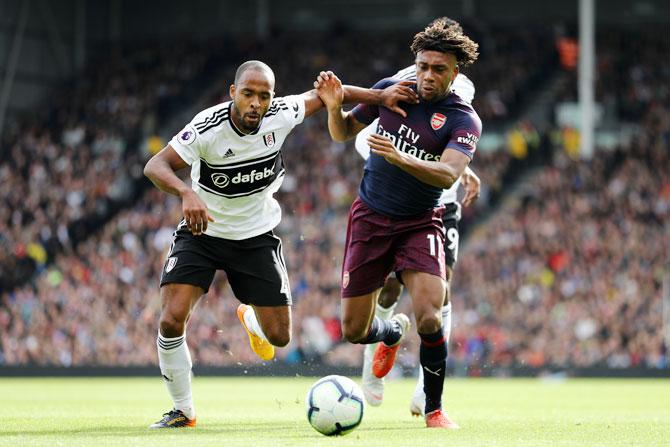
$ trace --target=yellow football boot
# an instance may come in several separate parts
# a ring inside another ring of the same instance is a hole
[[[237,309],[237,316],[248,335],[251,348],[258,357],[265,361],[273,360],[275,352],[274,347],[267,340],[265,340],[251,332],[247,326],[244,319],[244,314],[250,306],[244,304],[240,304]]]

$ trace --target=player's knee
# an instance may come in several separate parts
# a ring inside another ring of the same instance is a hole
[[[174,320],[161,320],[160,325],[160,332],[162,336],[169,338],[179,337],[184,334],[185,323]]]
[[[386,282],[379,296],[378,300],[378,304],[382,307],[388,309],[397,302],[401,293],[403,287],[397,279],[393,278],[389,278]]]
[[[277,332],[267,333],[265,334],[269,341],[273,346],[280,347],[284,347],[289,344],[291,339],[291,335],[289,331],[275,331]]]
[[[423,315],[416,315],[417,325],[417,331],[422,334],[432,334],[436,332],[440,329],[442,325],[441,318],[436,315],[432,313],[428,313]]]
[[[186,318],[181,318],[173,313],[164,311],[161,315],[159,326],[161,335],[169,338],[178,337],[184,334]]]

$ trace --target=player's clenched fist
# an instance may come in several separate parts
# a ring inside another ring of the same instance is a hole
[[[341,107],[344,99],[344,91],[340,79],[331,71],[321,71],[313,85],[316,89],[319,96],[324,103],[327,109],[336,109]]]
[[[208,222],[214,222],[213,217],[208,213],[206,205],[202,199],[193,191],[189,190],[182,195],[182,211],[188,228],[193,235],[201,235],[207,230]]]

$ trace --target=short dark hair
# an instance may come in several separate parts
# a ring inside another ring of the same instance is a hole
[[[241,76],[248,70],[254,70],[267,72],[270,76],[273,83],[275,78],[273,70],[266,64],[264,62],[256,60],[251,60],[243,63],[238,67],[235,74],[234,83],[237,85]]]
[[[421,32],[416,34],[411,45],[411,50],[415,55],[422,51],[436,51],[444,53],[451,53],[455,55],[459,66],[465,67],[475,62],[478,56],[478,44],[473,41],[467,36],[463,32],[462,28],[454,26],[448,26],[443,17],[434,21]]]

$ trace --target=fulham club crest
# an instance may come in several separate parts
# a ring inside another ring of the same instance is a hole
[[[168,273],[175,267],[178,257],[169,257],[166,264],[165,268],[165,272]]]
[[[268,148],[272,148],[275,144],[275,135],[273,131],[272,133],[264,135],[263,138],[265,144]]]
[[[433,130],[437,130],[441,128],[445,124],[446,120],[446,116],[444,114],[438,113],[434,113],[431,118],[430,123]]]

